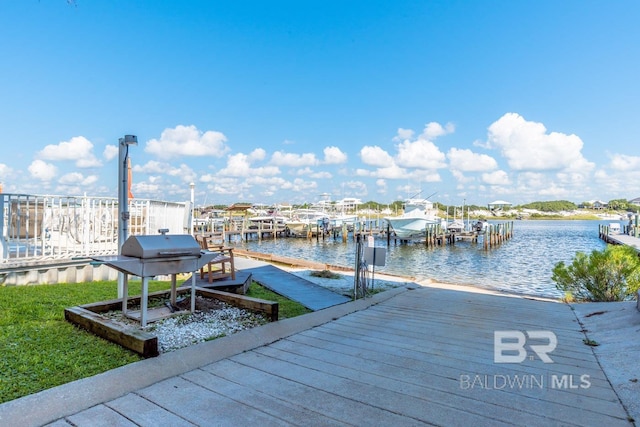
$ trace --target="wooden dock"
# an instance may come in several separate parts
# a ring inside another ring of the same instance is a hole
[[[350,239],[355,240],[368,236],[386,236],[387,245],[390,245],[392,241],[397,244],[406,243],[413,239],[402,239],[395,236],[392,229],[387,225],[386,229],[374,226],[372,221],[363,221],[355,224],[352,231],[348,231],[346,224],[341,227],[337,227],[327,233],[322,233],[319,228],[309,231],[306,235],[298,236],[290,235],[285,225],[279,224],[262,223],[258,226],[249,227],[238,223],[218,230],[211,230],[208,234],[216,237],[221,244],[239,239],[243,241],[285,238],[302,238],[313,239],[317,241],[331,239],[335,240],[340,239],[345,242]],[[475,243],[481,243],[486,250],[496,247],[513,237],[514,225],[513,220],[504,222],[488,224],[480,231],[449,232],[438,224],[430,225],[425,229],[425,235],[418,240],[428,247],[434,247],[452,245],[459,241],[469,241]]]
[[[512,221],[495,224],[488,224],[484,229],[479,231],[449,232],[438,224],[431,225],[427,227],[425,237],[419,239],[428,247],[433,247],[449,245],[453,245],[458,241],[470,241],[474,243],[482,242],[484,249],[489,249],[495,247],[512,238],[514,226]],[[400,239],[393,235],[392,230],[387,230],[387,243],[389,246],[392,240],[406,243],[407,239]]]
[[[637,231],[635,231],[635,235],[631,235],[624,233],[615,233],[611,231],[610,227],[606,225],[600,224],[599,227],[599,235],[600,239],[610,244],[620,245],[624,245],[632,247],[640,253],[640,238]],[[635,230],[631,230],[632,232]]]

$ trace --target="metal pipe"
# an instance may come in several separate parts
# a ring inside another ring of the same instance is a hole
[[[121,254],[122,247],[128,236],[129,204],[128,193],[128,171],[127,167],[128,151],[129,145],[137,145],[137,136],[133,135],[126,135],[119,139],[118,186],[118,204],[119,208],[118,223],[118,254]],[[124,290],[124,278],[123,273],[118,273],[118,297],[122,299]]]

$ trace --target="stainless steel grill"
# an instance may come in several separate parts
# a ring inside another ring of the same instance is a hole
[[[192,235],[172,235],[163,233],[159,235],[130,236],[122,246],[121,255],[91,257],[96,261],[103,263],[119,271],[124,273],[123,301],[122,310],[124,315],[140,320],[142,327],[146,326],[147,320],[148,278],[163,275],[170,275],[172,280],[171,295],[171,307],[176,305],[176,274],[187,272],[192,272],[191,311],[195,311],[195,288],[196,272],[215,257],[217,253],[203,250]],[[127,313],[128,274],[142,277],[141,309],[139,313]]]

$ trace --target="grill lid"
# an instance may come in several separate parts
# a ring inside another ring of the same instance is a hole
[[[185,234],[183,235],[175,235],[164,234],[160,235],[146,235],[130,236],[124,243],[122,247],[121,254],[124,256],[134,257],[142,259],[162,258],[173,257],[194,256],[199,257],[201,254],[201,249],[198,243],[193,236]]]

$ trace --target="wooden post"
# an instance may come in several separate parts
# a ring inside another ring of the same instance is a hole
[[[425,246],[429,247],[430,230],[430,226],[428,225],[426,225],[425,232]]]

